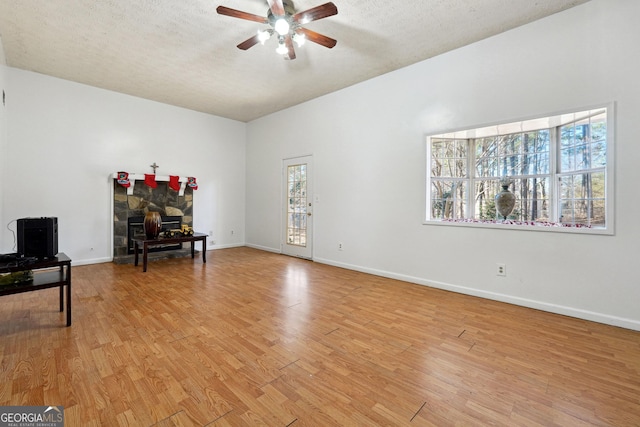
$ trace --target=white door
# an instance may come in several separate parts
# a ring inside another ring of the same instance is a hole
[[[312,258],[312,232],[313,228],[312,184],[312,156],[307,156],[283,160],[283,173],[284,193],[283,219],[284,217],[282,252],[287,255],[310,259]]]

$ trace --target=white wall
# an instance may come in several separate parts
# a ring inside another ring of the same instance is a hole
[[[314,257],[317,261],[471,294],[640,330],[638,270],[640,231],[638,190],[640,149],[636,136],[640,134],[640,59],[636,53],[640,32],[636,17],[640,15],[640,2],[633,0],[594,0],[586,4],[483,41],[249,123],[247,153],[247,245],[280,252],[281,159],[304,154],[314,155],[315,195],[319,197],[314,214]],[[450,130],[592,106],[616,101],[616,231],[614,236],[587,235],[423,225],[425,135]],[[508,277],[497,277],[494,270],[497,262],[506,263]],[[337,242],[344,243],[344,251],[337,251]]]
[[[9,89],[7,95],[7,135],[1,161],[2,180],[0,186],[4,203],[0,216],[3,222],[0,231],[0,252],[13,251],[13,236],[4,225],[20,217],[57,216],[59,223],[59,249],[73,258],[74,264],[108,261],[112,258],[111,174],[120,170],[136,173],[151,173],[149,165],[157,161],[159,175],[196,176],[200,188],[194,192],[194,228],[199,231],[212,231],[217,248],[244,244],[246,125],[242,123],[8,67],[5,82]],[[15,231],[15,221],[9,227]]]

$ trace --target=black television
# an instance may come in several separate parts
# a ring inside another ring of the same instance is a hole
[[[35,257],[39,259],[52,258],[56,256],[58,252],[58,221],[56,217],[41,217],[39,218],[23,218],[17,220],[17,252],[19,256],[28,257]]]

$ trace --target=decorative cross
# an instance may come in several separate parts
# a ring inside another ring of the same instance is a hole
[[[153,173],[156,174],[156,169],[159,168],[159,165],[156,164],[156,162],[149,166],[153,169]]]

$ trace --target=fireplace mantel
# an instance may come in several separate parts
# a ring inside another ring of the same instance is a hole
[[[136,181],[145,181],[145,174],[141,174],[129,173],[128,176],[131,185],[127,189],[127,195],[132,195],[135,187]],[[179,196],[183,196],[187,183],[188,179],[187,177],[179,176],[180,187],[179,192]],[[155,175],[155,181],[170,181],[170,175]],[[112,174],[112,179],[118,179],[118,172]]]

